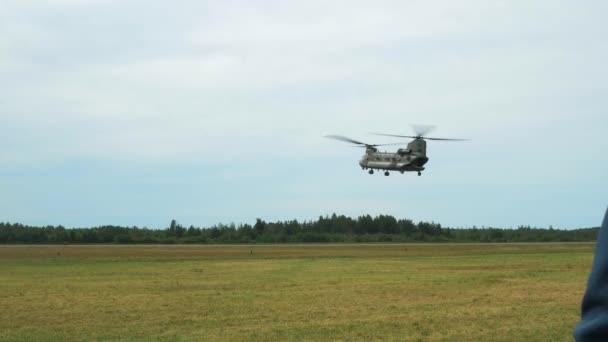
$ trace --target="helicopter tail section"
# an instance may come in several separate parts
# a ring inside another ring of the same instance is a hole
[[[407,144],[407,149],[409,149],[410,150],[412,154],[418,154],[416,155],[426,156],[426,141],[422,139],[416,139]]]

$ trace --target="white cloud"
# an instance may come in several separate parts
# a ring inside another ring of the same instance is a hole
[[[570,198],[577,199],[578,211],[591,217],[599,201],[582,193],[602,182],[608,166],[602,156],[608,146],[604,131],[608,127],[605,60],[608,56],[604,18],[608,3],[599,1],[388,1],[300,1],[196,1],[167,4],[145,1],[6,1],[0,8],[0,167],[43,172],[54,166],[89,161],[109,168],[92,173],[84,190],[139,202],[142,196],[162,208],[162,216],[171,211],[197,213],[205,205],[229,218],[235,206],[251,207],[250,186],[258,186],[267,196],[242,214],[281,218],[314,217],[327,208],[354,215],[367,212],[434,218],[466,224],[470,211],[488,211],[487,222],[469,221],[474,224],[539,222],[528,207],[533,200],[516,203],[518,195],[545,199],[533,192],[569,184],[568,188],[555,192],[555,203],[544,207],[543,221],[551,217],[554,208],[566,208]],[[438,124],[434,135],[474,139],[462,144],[431,143],[428,174],[422,177],[361,178],[356,163],[362,151],[321,137],[325,134],[341,134],[369,142],[391,141],[367,132],[409,133],[409,123]],[[4,193],[19,194],[23,204],[4,203],[5,217],[26,217],[25,200],[38,197],[38,187],[61,193],[56,177],[73,187],[73,198],[82,186],[67,169],[56,171],[52,180],[39,177],[17,179],[7,174],[2,177]],[[132,186],[145,171],[140,165],[183,165],[201,163],[187,175],[168,169],[150,173],[151,178],[169,180],[164,186],[152,181],[143,189]],[[176,201],[176,208],[153,199],[161,195],[190,196],[192,205]],[[223,201],[205,203],[204,192],[228,191]],[[63,202],[57,200],[55,213],[40,211],[39,217],[60,217]],[[82,213],[85,223],[97,214],[97,202],[88,202],[92,211]],[[128,165],[134,169],[113,179],[110,170]],[[124,208],[113,207],[102,197],[98,203],[109,211],[125,212]],[[525,212],[528,217],[509,221],[512,212]],[[196,191],[176,189],[171,182],[177,179],[184,188],[195,187]],[[29,191],[18,189],[22,184],[34,184]],[[103,186],[95,188],[96,178],[103,178]],[[500,192],[518,188],[502,199]],[[139,217],[147,210],[133,207]],[[465,189],[476,189],[477,193],[465,194]]]
[[[318,138],[325,133],[355,134],[359,138],[369,131],[407,132],[409,123],[433,123],[445,127],[444,135],[461,135],[489,139],[502,131],[537,126],[556,117],[575,117],[568,112],[545,112],[549,106],[604,86],[605,69],[600,66],[608,51],[598,43],[603,37],[601,18],[592,9],[573,2],[532,4],[528,2],[439,1],[387,2],[373,5],[367,2],[308,2],[288,5],[282,2],[213,2],[180,6],[170,9],[139,3],[59,1],[39,8],[14,2],[8,5],[11,20],[2,26],[0,68],[9,75],[0,82],[7,99],[1,105],[3,123],[33,133],[60,158],[98,157],[105,158],[183,159],[221,149],[251,154],[261,145],[278,144],[282,149],[309,155],[339,151]],[[10,152],[24,159],[44,159],[44,148]],[[590,99],[599,108],[606,108],[597,96]]]

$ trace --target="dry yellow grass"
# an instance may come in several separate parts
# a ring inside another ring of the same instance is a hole
[[[88,339],[165,340],[352,340],[544,341],[571,340],[571,332],[579,317],[579,305],[592,259],[593,244],[452,244],[448,245],[343,245],[291,246],[28,246],[0,247],[0,338],[8,340],[81,340]]]

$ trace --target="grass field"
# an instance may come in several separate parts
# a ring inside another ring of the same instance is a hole
[[[400,245],[232,246],[0,246],[0,340],[82,340],[101,339],[144,340],[367,340],[530,341],[571,341],[572,329],[578,320],[580,303],[593,256],[594,244],[478,244]]]

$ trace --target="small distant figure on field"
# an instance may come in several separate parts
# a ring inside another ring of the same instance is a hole
[[[608,341],[608,210],[599,232],[596,244],[596,250],[592,269],[588,280],[587,287],[582,303],[582,310],[581,319],[574,331],[574,336],[576,341]]]

